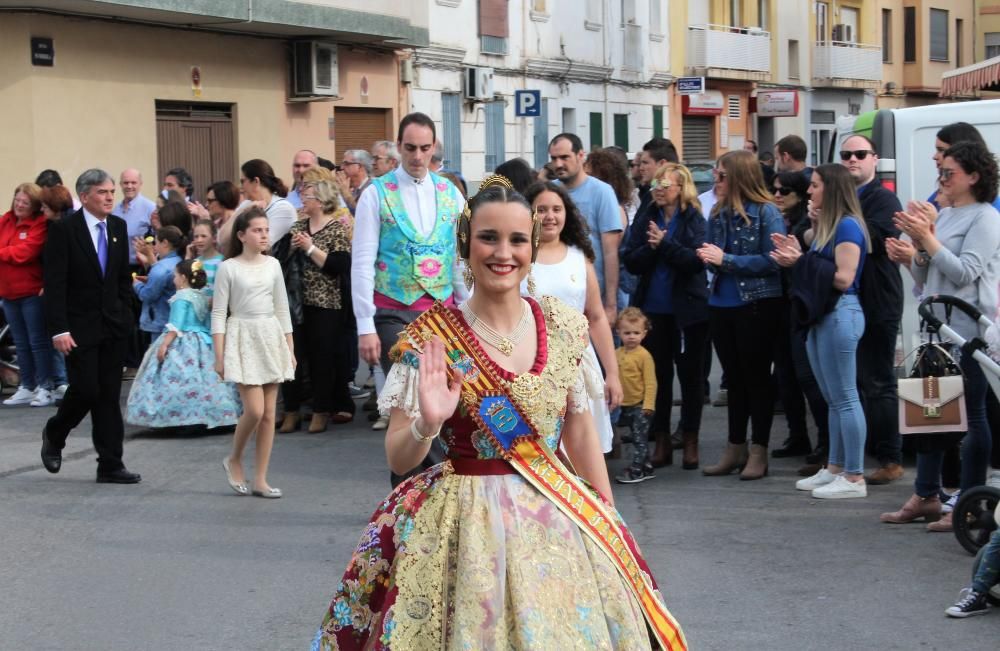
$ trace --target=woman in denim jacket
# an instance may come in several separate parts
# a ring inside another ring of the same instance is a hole
[[[697,251],[699,258],[712,267],[714,274],[709,297],[709,319],[711,336],[728,381],[728,445],[719,464],[703,468],[704,475],[727,475],[742,466],[741,480],[759,479],[767,474],[767,454],[774,407],[774,389],[771,377],[773,347],[770,343],[778,327],[781,307],[782,287],[779,266],[769,256],[774,247],[770,237],[776,233],[785,234],[784,221],[765,187],[759,163],[750,151],[734,151],[721,157],[715,173],[715,193],[718,199],[709,219],[707,243]],[[751,449],[747,452],[747,424],[752,426]]]

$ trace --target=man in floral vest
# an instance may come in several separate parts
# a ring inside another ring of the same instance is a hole
[[[405,326],[438,300],[449,304],[466,297],[456,252],[456,227],[466,202],[452,183],[429,170],[436,143],[435,124],[426,114],[415,112],[404,117],[399,125],[397,141],[402,164],[394,170],[374,179],[358,200],[352,248],[352,301],[358,328],[360,357],[370,364],[380,363],[386,375],[390,367],[388,352]]]

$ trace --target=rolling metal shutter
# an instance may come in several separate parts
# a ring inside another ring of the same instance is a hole
[[[390,133],[388,126],[389,110],[385,109],[378,109],[338,107],[334,111],[335,123],[335,153],[337,163],[343,160],[344,152],[353,149],[362,149],[370,152],[374,142],[380,140],[395,140],[395,134]]]
[[[224,180],[236,181],[239,177],[236,158],[233,116],[233,105],[227,104],[193,103],[162,101],[156,101],[157,151],[158,177],[151,182],[156,188],[167,171],[176,167],[183,167],[191,174],[194,181],[194,199],[201,200],[206,187],[212,183]]]
[[[712,132],[714,124],[714,118],[708,117],[685,117],[682,122],[682,137],[683,157],[685,161],[705,161],[712,160]]]

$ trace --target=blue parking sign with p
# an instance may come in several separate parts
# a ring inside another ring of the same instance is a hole
[[[538,117],[541,113],[541,94],[540,90],[515,90],[515,117]]]

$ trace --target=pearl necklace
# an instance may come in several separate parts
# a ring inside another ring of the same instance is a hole
[[[508,357],[513,353],[514,348],[523,338],[532,323],[531,310],[526,302],[522,300],[522,314],[520,320],[511,332],[506,335],[501,335],[473,312],[468,302],[462,304],[461,309],[470,327],[484,342],[489,344]]]

